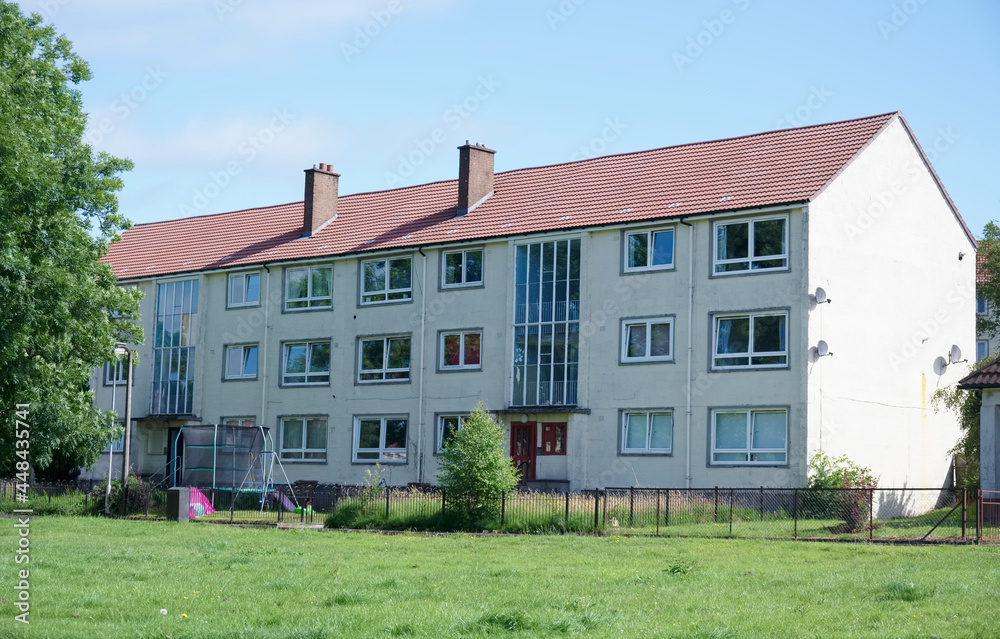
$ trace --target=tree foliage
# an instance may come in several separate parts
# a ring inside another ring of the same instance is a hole
[[[455,435],[445,442],[439,461],[438,484],[446,491],[446,509],[471,521],[483,520],[499,514],[501,495],[512,491],[518,483],[519,473],[514,467],[504,448],[504,433],[501,425],[480,403]]]
[[[834,457],[819,449],[810,460],[808,487],[820,491],[811,496],[816,505],[824,506],[828,514],[836,514],[843,520],[842,531],[853,533],[863,530],[867,527],[871,513],[871,491],[877,488],[878,480],[868,468],[860,466],[846,456]]]
[[[16,404],[28,404],[30,464],[37,470],[47,469],[56,458],[59,465],[91,465],[108,441],[114,415],[94,410],[93,394],[88,388],[91,372],[111,356],[116,340],[142,341],[141,327],[126,318],[137,315],[139,292],[119,287],[111,269],[98,261],[129,223],[118,211],[117,192],[123,186],[119,174],[132,168],[131,162],[94,151],[82,141],[86,119],[77,85],[91,77],[87,63],[73,52],[70,43],[37,15],[24,16],[14,3],[0,2],[0,474],[9,476],[14,463]]]
[[[937,389],[932,396],[932,405],[954,412],[959,419],[960,435],[956,444],[949,452],[961,457],[965,463],[965,471],[960,480],[958,487],[978,490],[980,486],[980,412],[982,404],[981,392],[974,390],[963,390],[953,386]],[[969,368],[969,373],[995,361],[997,355],[990,355]]]
[[[990,313],[984,315],[977,315],[977,334],[995,337],[1000,333],[1000,312],[1000,226],[991,221],[985,225],[982,238],[979,242],[977,257],[977,295],[985,298]]]

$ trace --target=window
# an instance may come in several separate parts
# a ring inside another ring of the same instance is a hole
[[[286,274],[285,309],[289,311],[317,309],[329,309],[332,305],[332,267],[311,267],[287,269]]]
[[[228,295],[228,307],[232,308],[237,307],[258,305],[260,301],[260,277],[259,273],[245,273],[243,274],[233,274],[229,276]]]
[[[198,306],[199,280],[186,280],[157,285],[156,313],[154,330],[151,413],[159,415],[191,414],[193,405],[195,364],[195,346],[196,336],[195,323]]]
[[[394,336],[389,337],[363,338],[359,340],[359,382],[403,381],[409,379],[410,355],[410,336]]]
[[[440,453],[446,445],[457,432],[461,430],[467,419],[467,415],[442,415],[438,417],[436,453]]]
[[[444,253],[443,287],[477,286],[483,284],[483,249],[471,249]]]
[[[712,411],[712,463],[723,465],[773,464],[785,464],[787,459],[787,412],[783,409],[766,409],[730,410]]]
[[[122,452],[124,449],[124,438],[125,436],[123,427],[125,422],[123,421],[116,421],[115,423],[117,427],[121,428],[120,432],[117,436],[110,440],[107,452]]]
[[[786,331],[787,313],[783,312],[715,316],[715,337],[714,368],[782,367],[787,365]]]
[[[374,260],[362,262],[362,304],[369,304],[402,301],[411,299],[411,257]]]
[[[318,417],[281,418],[281,447],[280,456],[282,460],[313,461],[326,461],[327,419]]]
[[[256,378],[257,372],[257,359],[258,349],[257,345],[238,345],[234,346],[227,346],[225,353],[225,379],[252,379]]]
[[[223,417],[220,421],[226,426],[230,427],[245,428],[251,428],[255,427],[255,418],[251,417],[250,418],[234,417]]]
[[[471,331],[443,332],[441,339],[441,370],[462,370],[481,369],[481,347],[482,331],[478,330]]]
[[[788,266],[787,243],[787,216],[773,218],[766,218],[737,222],[715,222],[715,230],[714,273],[719,274],[727,274],[752,271],[784,269]]]
[[[672,343],[673,339],[673,317],[662,317],[640,320],[622,320],[622,340],[621,359],[622,363],[669,361],[673,361]]]
[[[981,361],[989,355],[989,340],[978,340],[976,344],[976,357],[977,361]]]
[[[406,447],[407,419],[396,417],[356,417],[355,421],[354,444],[354,462],[393,462],[402,463],[406,461]]]
[[[978,315],[988,315],[988,304],[985,295],[979,294],[977,297],[977,311],[976,311]]]
[[[146,455],[163,456],[167,455],[167,446],[168,434],[167,430],[161,429],[152,429],[148,431],[146,439]]]
[[[105,363],[104,368],[104,385],[124,385],[127,380],[127,360],[125,361],[110,361]]]
[[[581,246],[579,238],[522,245],[515,247],[514,332],[512,405],[576,405],[579,352]]]
[[[670,454],[672,450],[672,430],[673,426],[672,411],[666,410],[659,411],[623,411],[622,416],[622,454]]]
[[[560,423],[543,423],[542,428],[541,449],[539,455],[566,455],[566,431],[567,425],[564,421]]]
[[[310,384],[328,384],[330,377],[330,343],[326,341],[317,341],[314,342],[288,343],[284,345],[283,372],[282,384],[287,385]]]
[[[633,272],[650,270],[669,269],[673,267],[674,229],[661,229],[636,232],[629,232],[625,234],[625,272]]]

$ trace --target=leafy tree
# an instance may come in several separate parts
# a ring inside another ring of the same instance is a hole
[[[515,469],[504,449],[504,433],[501,425],[480,403],[464,423],[459,431],[445,442],[439,460],[438,484],[446,491],[446,508],[470,522],[480,521],[499,515],[501,495],[512,491],[518,483],[519,471]]]
[[[981,391],[963,390],[953,386],[937,389],[932,396],[932,402],[937,407],[942,407],[955,413],[958,417],[961,433],[956,444],[949,452],[961,456],[967,466],[958,487],[978,490],[980,486],[980,411],[982,403]],[[993,355],[978,362],[969,368],[970,373],[977,369],[993,362],[997,356]]]
[[[824,507],[828,510],[835,510],[839,517],[844,520],[843,528],[844,532],[859,532],[865,528],[870,517],[870,491],[877,487],[878,479],[873,475],[871,470],[855,463],[846,456],[832,457],[820,449],[810,461],[810,466],[808,483],[809,488],[830,490],[828,493],[821,492],[816,493],[814,500],[818,506]]]
[[[91,77],[87,63],[72,51],[70,42],[42,23],[40,15],[24,16],[14,3],[0,1],[0,475],[10,476],[18,459],[15,455],[16,404],[28,404],[30,462],[37,471],[47,469],[56,458],[58,466],[91,466],[109,440],[114,414],[96,411],[88,384],[92,370],[111,357],[116,340],[140,342],[142,329],[127,317],[137,316],[139,292],[119,287],[111,269],[99,261],[109,246],[130,223],[119,213],[116,192],[123,186],[119,174],[132,168],[130,161],[96,153],[82,141],[86,120],[79,91],[75,86]]]
[[[977,295],[985,298],[990,313],[984,315],[977,315],[977,334],[995,337],[1000,333],[1000,310],[1000,226],[991,221],[985,225],[982,238],[979,242],[977,257]]]

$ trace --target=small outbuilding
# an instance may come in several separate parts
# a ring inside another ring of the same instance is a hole
[[[977,390],[981,392],[982,398],[980,417],[980,483],[982,491],[1000,491],[1000,476],[998,476],[998,465],[1000,465],[1000,445],[998,445],[998,432],[1000,432],[1000,358],[968,375],[959,382],[958,388],[966,390]]]

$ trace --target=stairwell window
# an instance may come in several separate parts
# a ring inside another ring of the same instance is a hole
[[[302,461],[325,462],[327,454],[326,450],[327,442],[327,419],[319,417],[290,417],[281,419],[281,448],[280,455],[282,460],[291,461]]]
[[[195,344],[197,336],[197,319],[199,283],[197,279],[157,284],[156,317],[153,347],[151,414],[162,415],[191,414],[193,407],[195,364]]]
[[[412,295],[411,257],[398,257],[363,261],[361,265],[362,277],[362,304],[375,304],[410,300]]]
[[[764,408],[755,409],[718,409],[712,411],[712,463],[720,465],[784,465],[787,461],[787,413],[786,409]]]
[[[788,216],[778,216],[731,222],[714,222],[714,273],[720,275],[764,271],[784,270],[788,268]]]

